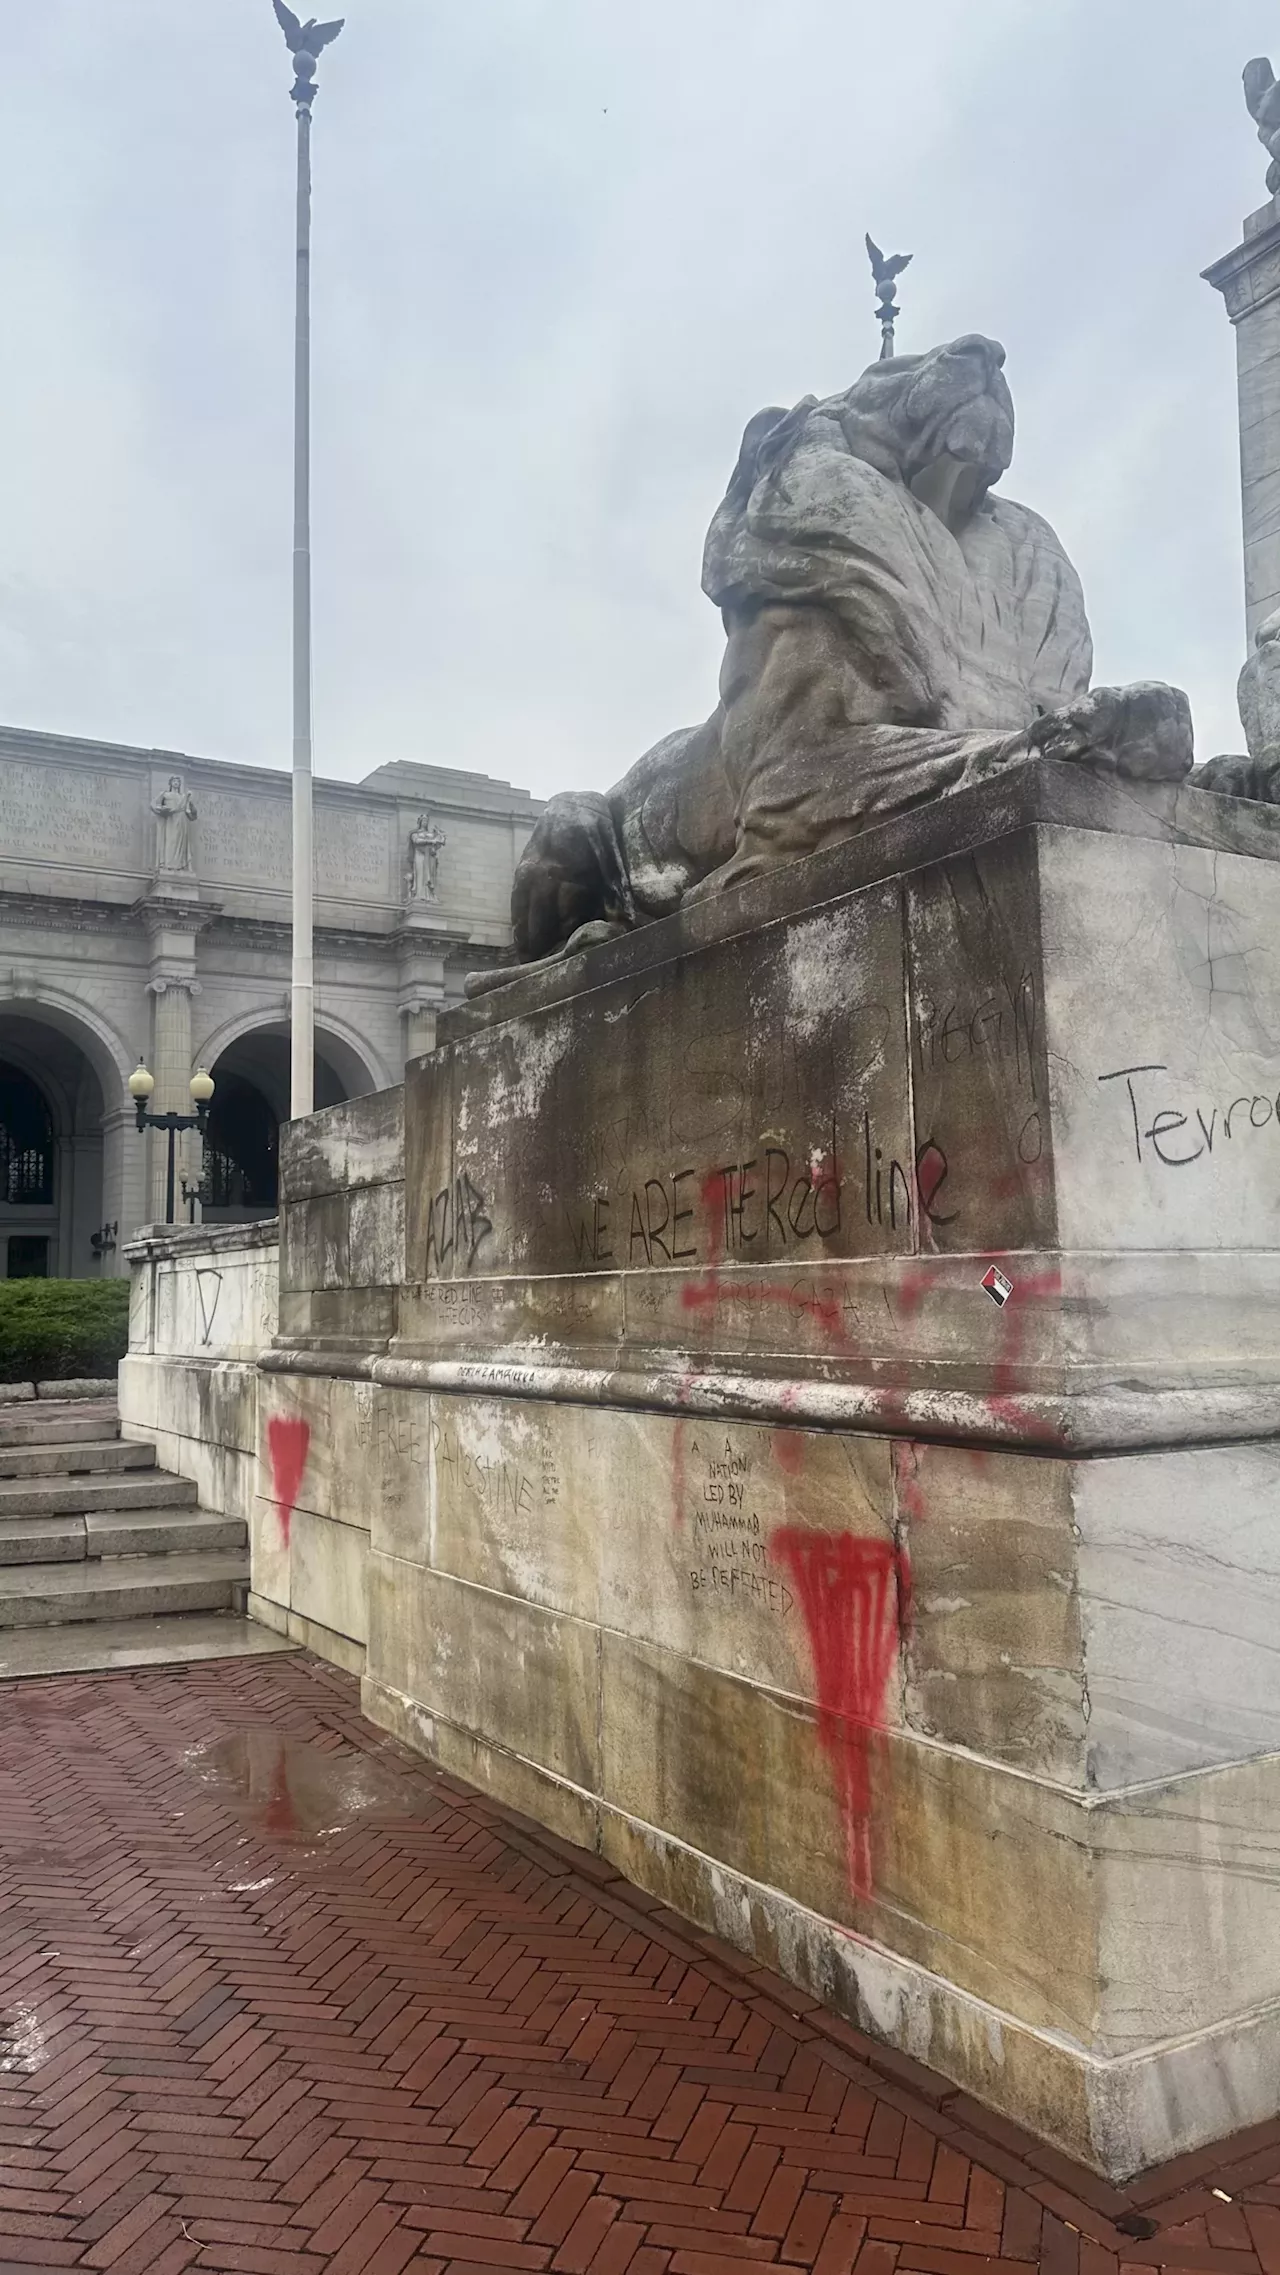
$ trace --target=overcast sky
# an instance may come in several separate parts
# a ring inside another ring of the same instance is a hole
[[[754,410],[847,385],[878,349],[862,232],[916,256],[903,284],[902,350],[978,329],[1006,342],[1019,436],[1006,490],[1049,516],[1084,575],[1101,679],[1169,678],[1191,693],[1201,756],[1242,745],[1233,700],[1244,644],[1233,339],[1221,301],[1199,278],[1265,197],[1265,160],[1239,91],[1245,59],[1280,43],[1276,0],[646,0],[349,0],[346,31],[323,60],[316,114],[315,409],[316,761],[319,772],[356,778],[392,758],[484,769],[536,791],[609,784],[656,737],[711,710],[721,643],[717,616],[698,588],[702,539]],[[6,9],[0,78],[0,721],[265,764],[288,765],[293,122],[287,56],[268,0],[35,0]]]

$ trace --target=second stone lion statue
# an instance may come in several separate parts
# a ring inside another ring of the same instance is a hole
[[[707,534],[702,587],[721,611],[727,636],[718,707],[707,722],[662,740],[607,794],[569,794],[550,801],[518,866],[512,899],[516,945],[523,960],[566,952],[854,834],[869,824],[1040,753],[1145,779],[1181,781],[1193,767],[1191,718],[1185,695],[1160,683],[1089,691],[1092,650],[1080,581],[1053,529],[1037,514],[992,492],[1011,460],[1015,416],[998,343],[970,334],[925,355],[877,363],[840,396],[762,412],[748,425],[732,480]]]

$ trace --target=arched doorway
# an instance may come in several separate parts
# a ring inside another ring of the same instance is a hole
[[[274,1215],[278,1205],[278,1144],[280,1123],[288,1118],[290,1097],[290,1040],[286,1028],[258,1028],[230,1043],[209,1069],[216,1084],[205,1143],[203,1219],[210,1223],[250,1221]],[[314,1104],[318,1111],[376,1087],[347,1046],[316,1031]]]
[[[24,1277],[90,1278],[115,1261],[104,1221],[103,1180],[104,1102],[101,1081],[85,1051],[61,1028],[46,1024],[34,1013],[0,1010],[0,1279]]]

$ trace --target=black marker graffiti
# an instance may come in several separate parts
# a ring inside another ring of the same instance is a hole
[[[492,1236],[494,1227],[487,1214],[485,1199],[465,1171],[433,1197],[429,1208],[424,1277],[431,1278],[434,1269],[436,1276],[443,1276],[450,1258],[456,1254],[464,1270],[471,1270],[482,1243]]]

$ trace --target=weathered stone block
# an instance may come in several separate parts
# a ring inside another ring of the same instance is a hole
[[[294,1512],[290,1532],[289,1608],[303,1618],[357,1642],[366,1642],[368,1622],[366,1594],[369,1563],[366,1535],[360,1530],[301,1508]]]
[[[997,843],[969,859],[933,865],[906,880],[915,1161],[930,1198],[924,1246],[938,1253],[1054,1247],[1056,1222],[1040,933],[1039,846],[1023,834]]]
[[[275,1490],[273,1433],[283,1429],[302,1450],[302,1458],[290,1475],[293,1507],[369,1532],[374,1440],[374,1389],[367,1381],[322,1377],[265,1375],[261,1379],[258,1412],[259,1491],[267,1495]]]
[[[352,1189],[404,1180],[404,1092],[402,1084],[392,1088],[351,1100],[335,1111],[341,1116],[347,1134],[346,1185]]]
[[[383,1287],[398,1286],[404,1275],[404,1187],[402,1181],[354,1187],[351,1191],[348,1236],[348,1281],[354,1287]]]
[[[1280,1625],[1280,1444],[1263,1444],[1194,1448],[1078,1464],[1072,1477],[1076,1583],[1089,1708],[1088,1783],[1105,1791],[1274,1750],[1280,1731],[1280,1687],[1274,1641]]]
[[[350,1205],[346,1193],[337,1191],[315,1198],[286,1203],[281,1210],[280,1283],[282,1295],[346,1286],[349,1275],[348,1221]]]
[[[420,1701],[459,1728],[539,1764],[590,1792],[599,1789],[599,1744],[595,1703],[600,1639],[595,1628],[435,1572],[403,1567],[375,1553],[369,1563],[369,1656],[387,1683]]]
[[[1034,1774],[1078,1785],[1083,1777],[1088,1737],[1088,1685],[1081,1639],[1071,1468],[1067,1463],[939,1445],[916,1444],[898,1449],[899,1504],[908,1528],[912,1582],[912,1618],[906,1652],[904,1721],[924,1737],[953,1744]]]
[[[379,1387],[373,1394],[368,1480],[371,1489],[371,1546],[377,1553],[425,1568],[430,1559],[433,1533],[432,1518],[431,1453],[433,1436],[432,1401],[420,1392],[403,1392]]]
[[[282,1208],[340,1190],[346,1182],[347,1130],[337,1108],[282,1124],[279,1135],[279,1181]]]
[[[1279,878],[1273,864],[1217,855],[1199,846],[1165,847],[1054,831],[1039,852],[1060,1243],[1069,1250],[1184,1252],[1277,1249],[1280,1239],[1280,948],[1274,924]]]

